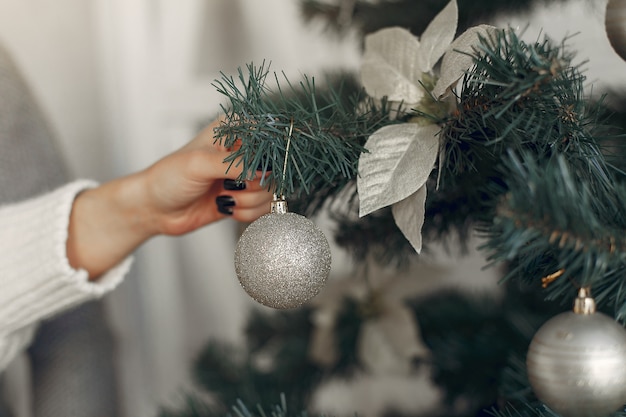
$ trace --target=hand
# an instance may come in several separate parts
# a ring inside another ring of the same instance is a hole
[[[229,216],[238,221],[249,222],[268,212],[272,195],[267,190],[267,184],[261,185],[259,176],[253,180],[238,183],[235,179],[241,175],[242,167],[222,162],[229,154],[229,150],[215,143],[213,131],[220,121],[215,121],[184,147],[160,160],[144,172],[147,196],[146,206],[151,212],[150,217],[154,219],[153,225],[157,227],[156,234],[180,235],[192,231],[199,227]]]
[[[246,188],[239,190],[227,190],[225,186],[236,184],[233,180],[239,176],[242,169],[234,164],[226,171],[229,165],[222,161],[229,155],[228,150],[214,143],[213,129],[217,126],[217,121],[207,127],[194,139],[176,152],[170,154],[144,170],[103,184],[96,188],[85,191],[77,196],[71,213],[67,247],[67,255],[72,267],[86,269],[91,277],[95,278],[118,263],[149,238],[159,234],[180,235],[226,217],[249,222],[268,212],[272,195],[265,186],[260,186],[260,177],[244,182]]]

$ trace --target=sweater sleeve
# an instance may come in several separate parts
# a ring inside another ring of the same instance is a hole
[[[110,270],[96,281],[89,281],[86,270],[77,270],[71,267],[66,255],[69,219],[74,199],[79,192],[96,184],[90,181],[79,180],[68,184],[50,193],[22,202],[0,207],[0,370],[4,369],[11,359],[31,341],[35,324],[42,320],[84,302],[101,296],[115,288],[129,270],[132,258],[128,258]]]

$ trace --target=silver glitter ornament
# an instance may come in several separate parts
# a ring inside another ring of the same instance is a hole
[[[319,293],[325,284],[329,274],[331,265],[331,256],[329,244],[323,232],[310,220],[298,214],[288,212],[285,200],[274,200],[271,207],[271,212],[261,217],[248,226],[238,241],[235,253],[235,271],[244,290],[254,299],[263,305],[279,309],[288,309],[298,307]]]
[[[595,311],[595,301],[590,297],[588,289],[582,288],[574,305],[574,311],[562,313],[547,321],[536,333],[530,345],[527,356],[527,370],[530,383],[537,397],[553,411],[565,417],[599,417],[611,414],[626,404],[626,330],[609,316]]]
[[[626,0],[609,0],[606,7],[605,22],[605,27],[608,38],[611,45],[615,51],[622,59],[626,60]]]

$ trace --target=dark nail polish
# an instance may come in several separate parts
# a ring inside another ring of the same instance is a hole
[[[219,212],[223,214],[229,215],[233,214],[233,209],[235,205],[235,201],[233,197],[229,196],[217,196],[216,201],[217,207]]]
[[[263,171],[263,162],[261,162],[257,167],[257,171]],[[271,165],[267,164],[269,165],[266,167],[266,171],[268,172],[272,171],[272,169]]]
[[[225,190],[231,190],[235,191],[240,190],[244,190],[246,187],[246,183],[242,181],[240,181],[229,179],[225,179],[223,183],[223,186]]]

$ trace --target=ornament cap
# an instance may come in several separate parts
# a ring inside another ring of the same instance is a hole
[[[584,287],[579,289],[578,295],[574,302],[574,307],[573,309],[574,313],[579,314],[587,315],[588,314],[594,314],[596,311],[596,305],[595,301],[591,296],[591,292],[589,287]]]
[[[275,194],[270,206],[270,213],[275,214],[284,214],[288,212],[288,206],[286,201],[283,196],[279,197],[278,198]]]

